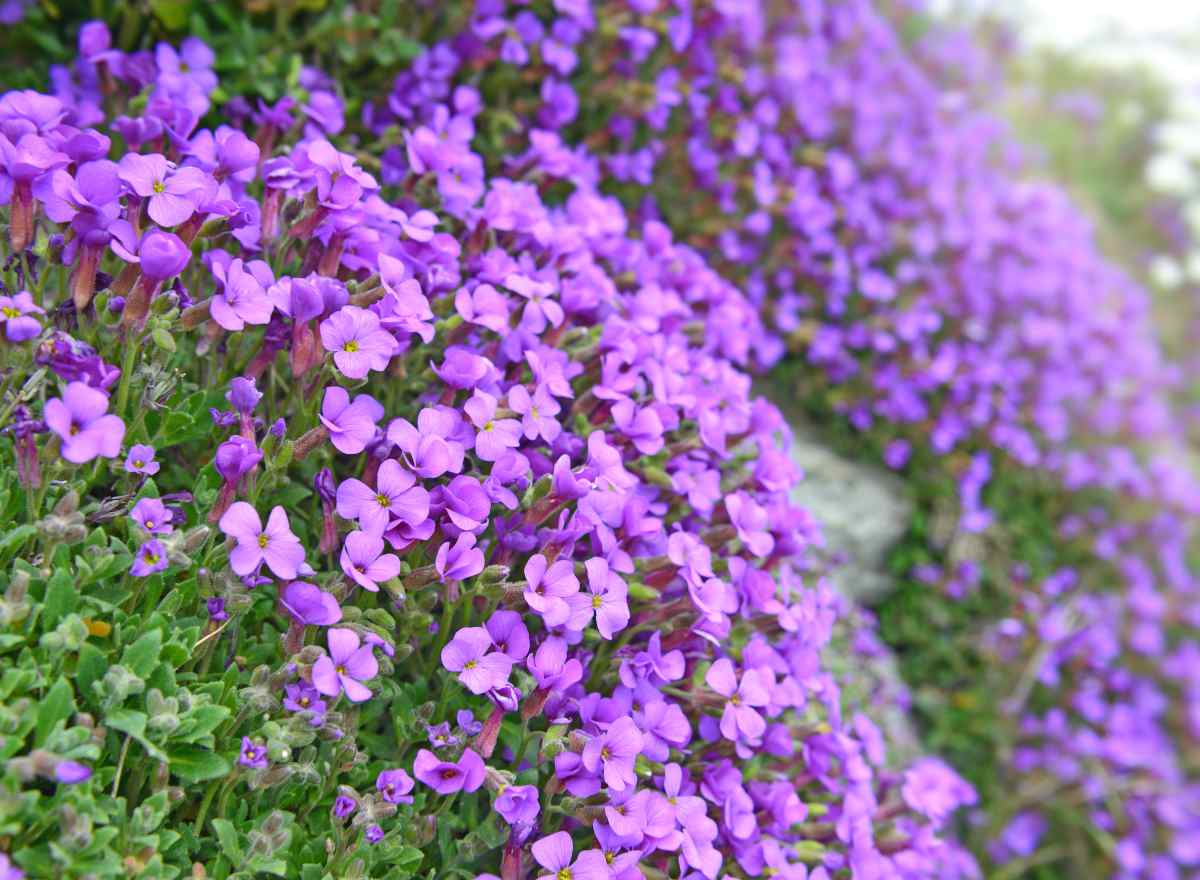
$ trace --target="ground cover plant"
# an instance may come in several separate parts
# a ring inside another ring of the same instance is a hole
[[[1200,494],[1179,457],[1188,431],[1172,404],[1184,378],[1158,349],[1145,293],[1100,255],[1087,223],[1059,190],[1031,182],[1004,127],[947,91],[932,69],[957,58],[911,7],[867,3],[484,3],[471,4],[150,4],[151,15],[9,3],[27,18],[10,37],[24,55],[0,104],[4,215],[3,513],[5,771],[0,828],[9,871],[34,876],[403,876],[714,877],[1191,876],[1199,857],[1194,521]],[[894,562],[904,586],[881,610],[882,633],[902,650],[928,741],[976,785],[933,756],[899,767],[871,718],[876,691],[852,658],[877,646],[869,616],[851,611],[824,581],[819,523],[792,504],[787,422],[750,384],[770,371],[773,395],[816,416],[844,445],[909,475],[920,514]]]

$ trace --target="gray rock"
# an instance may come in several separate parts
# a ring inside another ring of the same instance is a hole
[[[887,555],[908,528],[913,512],[912,503],[901,480],[882,468],[851,461],[834,453],[803,425],[793,424],[795,438],[791,452],[793,460],[805,473],[793,495],[795,501],[810,511],[821,527],[829,554],[845,560],[831,572],[831,579],[841,593],[854,601],[870,606],[879,603],[892,589],[893,581],[886,567]]]

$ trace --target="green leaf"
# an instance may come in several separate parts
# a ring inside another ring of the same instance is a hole
[[[107,668],[107,662],[104,654],[95,646],[89,643],[84,643],[79,652],[76,670],[76,678],[80,693],[86,698],[93,693],[92,684],[102,678]]]
[[[54,629],[63,617],[76,610],[78,595],[71,572],[65,569],[57,569],[51,576],[47,584],[42,620],[43,631],[49,632]]]
[[[149,4],[153,13],[165,27],[171,30],[179,30],[186,26],[191,7],[191,0],[150,0]]]
[[[24,524],[8,529],[0,538],[0,553],[4,553],[23,544],[27,539],[36,535],[37,531],[35,526],[28,524]]]
[[[221,849],[234,865],[240,864],[243,859],[239,836],[233,823],[226,819],[214,818],[211,823],[216,833]]]
[[[162,631],[155,629],[146,633],[125,649],[121,662],[140,678],[148,678],[158,662],[162,646]]]
[[[221,777],[227,774],[232,766],[232,761],[208,749],[195,745],[179,745],[168,750],[170,772],[185,782],[199,782]]]
[[[39,745],[43,744],[48,736],[54,729],[59,721],[65,721],[74,711],[74,696],[72,687],[66,678],[60,677],[40,703],[37,710],[36,741]]]

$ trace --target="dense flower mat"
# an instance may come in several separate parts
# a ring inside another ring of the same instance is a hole
[[[480,3],[408,22],[419,41],[389,88],[295,64],[282,93],[227,92],[208,44],[194,37],[122,52],[99,22],[80,29],[76,60],[52,71],[50,89],[0,96],[0,194],[7,203],[2,410],[11,476],[0,490],[6,564],[3,745],[8,759],[0,825],[12,861],[30,876],[180,876],[198,862],[213,876],[870,877],[976,876],[975,862],[942,832],[957,807],[975,802],[973,789],[934,757],[895,769],[850,677],[835,680],[825,658],[842,604],[821,577],[819,525],[787,500],[796,478],[781,414],[751,394],[749,374],[798,354],[839,412],[880,438],[893,467],[935,459],[959,479],[960,532],[987,533],[996,517],[982,494],[997,472],[1021,464],[1089,503],[1060,524],[1084,564],[1010,577],[1017,613],[997,625],[987,648],[1013,669],[1016,687],[1002,714],[1020,737],[1000,764],[1020,796],[990,808],[982,856],[1017,868],[1070,861],[1129,876],[1181,877],[1199,861],[1195,576],[1186,549],[1198,492],[1168,455],[1182,435],[1168,403],[1178,378],[1154,345],[1144,295],[1098,255],[1083,221],[1056,191],[1019,182],[994,124],[948,104],[871,3],[555,4]],[[961,593],[973,578],[961,565],[946,575]]]

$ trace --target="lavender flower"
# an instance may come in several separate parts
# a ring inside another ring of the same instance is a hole
[[[125,424],[118,416],[107,414],[109,400],[106,394],[82,382],[75,381],[69,383],[62,397],[47,401],[44,412],[45,423],[62,439],[62,455],[67,461],[78,464],[100,457],[117,457],[125,432]]]

